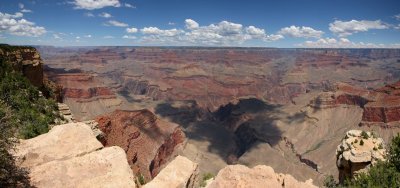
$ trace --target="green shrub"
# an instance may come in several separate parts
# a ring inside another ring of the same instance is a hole
[[[15,164],[15,160],[13,156],[8,152],[14,149],[14,145],[17,139],[12,139],[13,135],[17,132],[15,119],[13,119],[12,111],[4,102],[0,100],[0,127],[1,131],[0,132],[0,187],[30,187],[30,185],[27,170],[20,168]]]
[[[210,179],[214,178],[214,174],[210,173],[207,173],[203,174],[203,175],[202,179],[200,183],[200,187],[205,187],[206,185],[206,181]]]
[[[345,187],[363,187],[367,188],[372,187],[381,187],[385,188],[400,187],[400,135],[398,134],[392,139],[387,156],[387,161],[380,161],[375,165],[371,167],[367,173],[362,173],[358,175],[354,178],[350,180],[345,181],[344,184]]]
[[[369,137],[368,133],[364,131],[363,132],[362,130],[361,135],[363,139],[368,139]]]
[[[358,143],[358,140],[356,139],[355,138],[354,143]]]
[[[361,146],[364,145],[364,142],[361,138],[360,144]]]
[[[54,122],[55,119],[59,117],[57,112],[58,110],[55,101],[47,99],[39,95],[39,90],[35,87],[22,75],[20,73],[13,70],[10,64],[1,59],[0,60],[0,98],[12,111],[14,121],[18,122],[17,124],[19,132],[19,136],[23,138],[31,138],[49,131],[48,125]]]

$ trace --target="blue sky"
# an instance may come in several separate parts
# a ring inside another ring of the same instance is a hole
[[[0,0],[0,43],[32,45],[83,46],[117,45],[148,46],[250,46],[273,47],[308,47],[359,48],[400,48],[400,0],[282,0],[278,1],[254,0],[116,0]]]

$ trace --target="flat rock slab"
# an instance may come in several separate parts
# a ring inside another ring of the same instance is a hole
[[[114,147],[110,147],[81,156],[61,161],[54,161],[41,165],[30,168],[30,175],[33,185],[37,187],[66,187],[76,188],[83,187],[81,188],[99,187],[134,188],[135,186],[133,174],[128,164],[124,150],[121,148],[116,146]]]
[[[186,158],[181,156],[177,156],[174,160],[167,165],[152,181],[144,185],[143,188],[179,188],[194,187],[193,182],[197,178],[198,168],[198,164],[195,163]]]
[[[312,184],[312,179],[305,182],[300,182],[295,179],[290,175],[284,174],[279,174],[274,172],[274,169],[268,166],[262,165],[257,166],[251,169],[245,166],[241,165],[230,165],[220,170],[215,179],[206,187],[209,188],[285,188],[290,188],[294,187],[299,188],[313,188],[317,187]]]
[[[30,167],[39,165],[56,160],[63,160],[78,156],[84,155],[102,148],[102,144],[97,140],[89,126],[83,123],[70,123],[53,127],[49,132],[28,140],[21,140],[17,147],[16,151],[14,155],[18,158],[20,163],[19,165],[23,167]]]

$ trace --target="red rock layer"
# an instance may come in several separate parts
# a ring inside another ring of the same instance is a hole
[[[158,119],[155,114],[154,114],[148,110],[126,111],[117,110],[110,114],[97,117],[96,120],[99,124],[99,128],[105,133],[103,144],[106,146],[119,146],[123,148],[127,154],[128,162],[134,172],[142,174],[148,179],[150,179],[158,174],[162,165],[167,163],[175,154],[179,147],[183,145],[185,141],[185,136],[179,125]]]
[[[70,88],[65,88],[63,91],[63,96],[67,98],[71,98],[88,99],[94,97],[99,97],[97,96],[106,97],[115,97],[114,93],[109,88],[103,87],[95,87],[93,88],[84,89]]]

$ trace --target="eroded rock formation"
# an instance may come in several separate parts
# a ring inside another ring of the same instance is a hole
[[[106,146],[119,146],[123,148],[127,154],[129,163],[133,171],[137,174],[142,174],[148,179],[155,177],[158,173],[161,166],[168,162],[171,158],[177,154],[177,150],[185,143],[185,135],[179,127],[179,125],[158,119],[157,116],[148,110],[126,111],[117,110],[110,114],[97,117],[96,120],[99,124],[98,126],[104,134],[105,141],[103,144]]]
[[[337,166],[339,170],[339,181],[343,182],[346,178],[351,177],[361,172],[365,172],[370,166],[376,164],[380,160],[385,160],[385,156],[386,152],[384,142],[382,138],[378,138],[370,132],[367,132],[359,130],[351,130],[347,132],[345,137],[337,148],[336,153],[337,162]]]
[[[72,123],[56,126],[47,133],[31,139],[21,141],[17,146],[14,154],[17,158],[20,166],[28,168],[32,184],[37,187],[131,187],[135,187],[133,174],[128,164],[124,150],[117,146],[113,147],[103,148],[102,144],[97,140],[89,126],[83,123]]]

